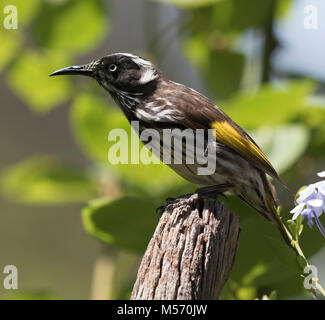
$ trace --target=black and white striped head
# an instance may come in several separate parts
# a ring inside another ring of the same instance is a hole
[[[112,94],[117,92],[147,94],[155,87],[151,84],[160,77],[160,71],[149,61],[132,54],[126,53],[114,53],[85,65],[67,67],[54,72],[51,76],[57,75],[78,74],[89,76],[97,80],[99,84]]]

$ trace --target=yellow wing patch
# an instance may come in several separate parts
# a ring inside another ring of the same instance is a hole
[[[275,171],[271,164],[263,153],[258,146],[253,143],[250,139],[243,136],[227,121],[216,121],[211,124],[211,128],[215,129],[215,136],[216,140],[227,146],[232,149],[238,153],[243,157],[248,160],[249,160],[258,167],[263,168],[266,172],[272,176],[274,176]]]

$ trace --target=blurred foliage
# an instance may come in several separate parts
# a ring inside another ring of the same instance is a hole
[[[94,89],[92,83],[85,83],[76,90],[69,77],[49,78],[48,74],[57,69],[74,63],[84,54],[91,56],[93,50],[102,44],[110,29],[110,20],[106,12],[107,1],[98,0],[27,0],[4,0],[1,4],[17,5],[19,13],[19,30],[6,30],[0,26],[0,41],[6,50],[0,50],[0,72],[4,73],[9,88],[36,114],[45,113],[65,102],[70,104],[70,125],[74,138],[91,164],[80,169],[70,163],[62,163],[49,156],[35,156],[8,167],[1,173],[1,190],[10,200],[30,204],[65,204],[71,202],[88,202],[82,210],[82,219],[87,232],[109,246],[137,254],[144,252],[158,220],[154,209],[163,204],[165,197],[175,196],[196,189],[163,164],[119,164],[113,165],[108,162],[108,149],[116,142],[108,141],[108,134],[113,129],[125,129],[132,143],[126,145],[120,144],[120,150],[127,151],[127,159],[137,158],[142,146],[120,110],[111,106],[102,90]],[[198,71],[206,87],[219,106],[255,138],[280,174],[284,174],[289,185],[302,182],[306,168],[314,168],[324,160],[325,136],[325,109],[322,102],[311,98],[318,85],[315,81],[303,79],[293,81],[289,79],[280,83],[262,83],[250,80],[244,91],[243,80],[247,72],[248,54],[244,53],[241,47],[244,36],[251,31],[263,37],[258,59],[254,59],[254,79],[262,79],[261,69],[272,71],[272,61],[266,59],[277,44],[272,33],[272,25],[278,19],[286,19],[292,0],[150,0],[175,6],[179,12],[180,46],[184,55]],[[242,232],[240,245],[231,277],[223,291],[222,298],[231,299],[252,299],[269,294],[269,298],[285,298],[305,294],[291,251],[279,239],[278,231],[237,199],[230,197],[225,203],[240,216]],[[322,248],[323,240],[308,227],[301,235],[303,248],[309,258]],[[298,238],[302,222],[290,222],[289,227]],[[26,298],[51,298],[51,295],[21,295]],[[284,208],[284,220],[290,219],[289,208]],[[147,160],[151,159],[151,154],[147,152]],[[148,47],[148,56],[153,54]],[[124,297],[128,293],[118,293]]]
[[[190,15],[187,32],[190,36],[184,41],[183,50],[188,59],[198,66],[202,73],[207,85],[210,89],[212,95],[221,98],[228,98],[233,94],[239,90],[244,70],[245,62],[246,58],[244,54],[240,53],[240,49],[236,43],[243,31],[254,28],[259,29],[264,27],[272,17],[273,11],[274,0],[258,1],[260,0],[229,0],[225,1],[221,1],[212,7],[208,7],[193,11]]]
[[[15,201],[36,204],[57,204],[69,202],[76,202],[85,201],[90,198],[96,196],[96,186],[90,180],[86,172],[82,169],[78,170],[75,166],[69,166],[55,161],[49,157],[44,156],[40,157],[34,157],[13,165],[4,171],[1,178],[1,186],[4,193],[9,197]]]
[[[3,297],[7,300],[54,300],[58,299],[52,292],[42,291],[30,291],[26,292],[20,292],[8,294]]]
[[[91,201],[83,210],[82,215],[85,228],[88,232],[103,241],[123,249],[143,253],[151,237],[158,220],[158,215],[155,216],[155,210],[159,204],[156,199],[127,198],[113,199],[102,198]]]
[[[71,90],[70,79],[63,77],[54,82],[47,75],[64,65],[68,65],[76,55],[88,52],[102,42],[108,33],[110,24],[105,12],[105,2],[100,0],[89,1],[85,0],[44,1],[36,0],[26,1],[22,0],[12,1],[5,0],[5,4],[16,5],[19,13],[19,28],[15,30],[7,30],[1,25],[0,30],[0,40],[5,45],[7,50],[0,50],[0,71],[11,61],[11,65],[7,77],[7,81],[11,89],[32,109],[40,113],[46,112],[59,105],[71,97]],[[24,51],[18,50],[24,45]],[[31,28],[21,28],[29,26],[31,23]]]
[[[13,5],[16,7],[19,14],[19,27],[23,27],[27,25],[35,19],[35,17],[39,12],[42,2],[42,0],[28,0],[30,1],[22,0],[2,0],[1,5],[3,8],[8,5]]]
[[[167,4],[171,4],[173,5],[181,8],[192,9],[208,6],[224,0],[180,0],[151,0],[154,1],[159,2]]]
[[[0,29],[0,41],[4,49],[5,48],[7,49],[5,50],[1,50],[0,53],[0,71],[5,67],[7,63],[9,63],[12,58],[13,54],[13,52],[17,52],[18,49],[21,44],[22,40],[22,39],[19,34],[11,35],[7,32],[4,31]]]
[[[102,41],[109,29],[109,23],[106,16],[104,2],[100,0],[75,0],[69,1],[43,2],[42,14],[33,26],[33,30],[35,38],[39,46],[53,50],[63,50],[69,52],[69,54],[81,54],[89,51],[97,46]]]
[[[276,16],[280,18],[285,18],[288,13],[289,10],[292,4],[292,1],[294,0],[277,0]]]
[[[9,30],[5,29],[2,23],[0,25],[0,40],[2,48],[7,48],[4,50],[0,50],[0,71],[18,54],[19,50],[25,39],[25,37],[21,34],[20,29],[25,26],[29,24],[34,19],[38,12],[41,4],[41,0],[32,0],[28,1],[22,0],[1,0],[1,11],[3,11],[3,8],[8,5],[12,5],[16,6],[19,13],[18,26],[18,30]]]
[[[67,64],[67,60],[61,56],[53,54],[46,54],[29,50],[20,55],[8,73],[8,83],[18,96],[26,102],[35,111],[42,113],[48,111],[59,104],[65,101],[69,96],[71,91],[70,80],[62,77],[57,82],[53,83],[48,75],[55,69]]]
[[[290,125],[270,127],[264,126],[259,129],[251,133],[254,139],[262,149],[276,170],[280,174],[288,169],[297,162],[307,149],[310,137],[310,133],[308,129],[302,125],[294,124]]]
[[[260,124],[274,126],[279,125],[293,121],[301,113],[308,111],[307,108],[311,106],[307,99],[310,94],[312,94],[316,87],[314,83],[309,81],[297,81],[277,86],[265,85],[260,88],[258,92],[242,92],[235,95],[230,99],[224,103],[224,108],[228,115],[234,119],[240,119],[241,125],[247,128],[255,128],[260,126]]]

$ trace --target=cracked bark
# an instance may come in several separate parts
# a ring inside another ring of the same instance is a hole
[[[238,244],[240,232],[238,218],[234,213],[230,212],[226,206],[217,201],[197,199],[193,201],[181,201],[174,204],[172,208],[164,212],[161,217],[151,240],[143,257],[133,289],[131,297],[132,300],[174,300],[217,299],[229,275],[233,265]]]

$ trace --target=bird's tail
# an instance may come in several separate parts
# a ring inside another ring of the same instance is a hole
[[[267,178],[265,174],[262,176],[264,187],[264,193],[266,204],[267,210],[268,208],[267,213],[262,214],[267,217],[272,223],[276,224],[282,236],[286,243],[290,246],[292,246],[292,239],[293,241],[291,234],[282,221],[278,211],[279,205],[279,203],[276,196],[274,188],[271,183]]]

